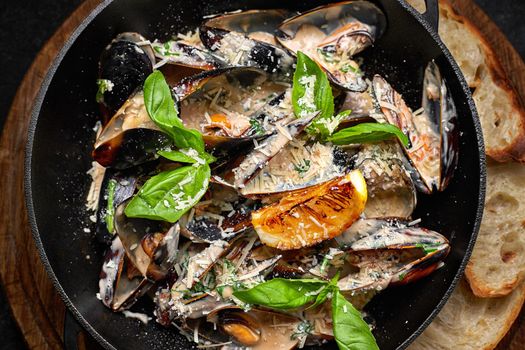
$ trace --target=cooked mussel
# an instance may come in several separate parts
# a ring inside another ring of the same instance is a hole
[[[134,176],[116,171],[109,170],[105,172],[104,181],[103,179],[101,186],[101,194],[99,197],[97,216],[96,237],[102,242],[110,244],[114,236],[114,218],[113,214],[116,208],[123,202],[133,196],[137,185],[137,176]]]
[[[265,197],[272,194],[299,189],[323,183],[343,175],[349,167],[350,160],[342,150],[337,147],[316,142],[307,142],[304,140],[294,139],[284,147],[276,156],[269,160],[263,169],[239,191],[244,196],[254,198]]]
[[[378,75],[373,78],[373,88],[376,99],[387,121],[401,129],[409,137],[410,145],[404,149],[415,169],[415,182],[419,190],[426,193],[430,193],[435,190],[441,191],[445,189],[453,175],[457,163],[459,138],[457,126],[457,114],[453,100],[448,91],[445,80],[441,76],[436,63],[432,62],[426,67],[423,91],[423,109],[418,113],[414,113],[410,110],[401,96],[385,79]]]
[[[293,120],[284,126],[279,121],[275,125],[277,131],[264,139],[249,153],[239,158],[237,166],[232,169],[232,171],[225,175],[225,179],[231,183],[235,188],[240,189],[245,188],[247,183],[255,177],[269,162],[273,158],[288,144],[306,128],[316,116],[316,114],[312,114],[308,117]]]
[[[338,254],[340,258],[344,260],[346,270],[338,284],[342,291],[351,291],[375,289],[380,290],[391,284],[405,284],[426,276],[441,266],[443,259],[448,255],[450,248],[448,240],[438,232],[415,226],[411,226],[405,221],[394,219],[389,220],[381,219],[361,219],[336,239],[345,253]]]
[[[205,21],[200,28],[201,41],[210,50],[221,57],[232,66],[244,66],[261,68],[267,72],[292,79],[294,58],[277,45],[273,37],[275,31],[278,26],[286,17],[286,12],[279,10],[250,10],[237,13],[221,15]]]
[[[108,114],[111,116],[118,110],[137,88],[142,85],[146,78],[153,70],[155,63],[155,58],[153,52],[142,35],[131,32],[126,32],[118,35],[106,48],[101,56],[99,64],[99,76],[100,82],[106,85],[105,92],[100,96],[99,100],[107,110]]]
[[[209,148],[219,147],[228,148],[247,142],[253,145],[253,139],[267,136],[272,130],[263,130],[250,136],[245,136],[253,127],[258,111],[266,106],[267,102],[284,93],[290,85],[276,80],[266,72],[255,68],[237,67],[206,72],[184,80],[174,87],[174,91],[181,101],[180,116],[184,124],[188,127],[199,130],[202,134],[206,143]]]
[[[106,306],[114,311],[120,311],[130,307],[145,293],[149,290],[152,284],[148,279],[140,275],[138,276],[133,274],[134,267],[126,256],[125,250],[119,238],[115,237],[105,257],[100,276],[99,287],[99,294],[102,301]]]
[[[295,348],[299,339],[290,336],[295,331],[301,320],[297,317],[280,313],[273,311],[268,311],[254,308],[249,311],[244,311],[235,305],[214,310],[208,316],[206,321],[215,323],[223,333],[231,337],[237,344],[248,347],[255,350],[268,350],[277,348],[286,350]]]
[[[120,169],[124,169],[141,164],[154,159],[157,157],[157,151],[169,145],[170,141],[164,133],[162,133],[149,116],[145,107],[143,92],[139,91],[126,101],[104,128],[96,140],[92,154],[93,158],[102,166]]]
[[[177,253],[178,243],[180,229],[177,223],[171,227],[167,228],[162,224],[143,219],[128,218],[124,213],[124,209],[129,202],[129,200],[119,205],[115,212],[115,230],[125,250],[127,256],[133,265],[141,275],[153,281],[158,281],[165,278]]]
[[[409,218],[416,207],[417,201],[417,195],[415,187],[409,173],[406,169],[404,164],[405,157],[400,145],[397,142],[391,141],[372,144],[364,144],[360,146],[360,150],[353,158],[356,167],[362,171],[367,184],[368,192],[368,198],[364,213],[366,218],[390,217]]]
[[[328,5],[324,5],[291,18],[282,23],[277,34],[278,41],[292,52],[302,51],[317,62],[328,74],[329,78],[336,84],[342,88],[354,91],[364,91],[368,87],[357,62],[352,59],[355,55],[374,43],[382,34],[387,26],[384,14],[372,3],[365,1],[347,1]]]
[[[151,44],[156,57],[160,60],[156,67],[166,64],[174,64],[178,66],[183,66],[203,70],[208,70],[217,69],[225,66],[226,63],[216,56],[197,47],[178,41],[168,41],[163,43],[157,42]]]

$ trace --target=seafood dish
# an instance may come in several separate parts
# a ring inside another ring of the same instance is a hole
[[[374,320],[366,312],[367,303],[384,289],[414,282],[441,268],[451,248],[446,233],[426,228],[414,214],[419,195],[431,196],[445,190],[453,177],[458,158],[458,117],[452,96],[436,62],[428,62],[422,81],[406,82],[422,86],[421,102],[413,110],[378,68],[362,69],[363,59],[358,55],[379,40],[389,24],[381,9],[368,1],[346,1],[318,7],[298,14],[279,9],[237,11],[206,16],[199,27],[164,42],[129,32],[118,34],[100,54],[97,99],[101,110],[93,151],[92,187],[87,205],[96,212],[96,240],[108,246],[100,276],[98,298],[113,312],[127,312],[141,298],[150,298],[155,306],[150,315],[158,324],[183,334],[198,347],[228,349],[288,349],[317,346],[333,341],[342,349],[379,349],[374,338]]]

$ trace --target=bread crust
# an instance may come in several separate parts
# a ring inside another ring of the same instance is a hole
[[[511,293],[518,285],[522,279],[517,277],[517,276],[510,281],[505,282],[497,288],[491,288],[485,284],[483,280],[477,277],[477,276],[473,269],[473,263],[469,261],[465,270],[465,275],[468,281],[474,295],[484,298],[493,298],[502,297],[507,295]]]
[[[452,3],[448,0],[439,0],[440,10],[442,15],[446,12],[447,16],[460,23],[477,38],[484,55],[484,59],[487,70],[493,83],[502,89],[505,93],[511,105],[512,113],[519,116],[519,122],[514,125],[514,129],[519,131],[513,139],[507,146],[501,147],[486,147],[486,153],[495,160],[501,162],[514,161],[525,162],[525,109],[520,102],[517,92],[514,87],[510,84],[510,80],[500,62],[493,48],[476,25],[472,23],[469,19],[462,16],[456,12]],[[476,88],[478,84],[471,84],[471,87]],[[485,135],[485,137],[490,139],[491,134]],[[483,120],[481,120],[483,126]]]

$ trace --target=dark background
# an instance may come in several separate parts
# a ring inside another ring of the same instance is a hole
[[[52,35],[57,28],[64,20],[82,1],[78,0],[0,0],[0,130],[3,125],[16,90],[23,77],[25,72],[42,46]],[[525,14],[525,1],[521,0],[475,0],[501,28],[521,55],[525,58],[525,22],[523,18]],[[23,338],[11,317],[9,307],[2,286],[0,286],[0,350],[9,349],[25,349]]]

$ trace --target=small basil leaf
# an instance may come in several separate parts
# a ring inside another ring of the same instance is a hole
[[[149,179],[142,187],[134,198],[130,201],[125,210],[126,216],[156,220],[163,220],[174,223],[186,212],[197,203],[207,190],[211,173],[210,168],[208,164],[204,164],[197,167],[193,166],[186,166],[171,170],[162,172]]]
[[[263,306],[276,309],[291,309],[300,307],[315,300],[319,292],[327,283],[321,280],[309,279],[288,279],[276,278],[265,282],[264,282],[248,290],[238,291],[232,293],[235,297],[248,304]]]
[[[340,130],[327,139],[335,144],[340,145],[364,143],[377,142],[390,139],[397,137],[405,147],[408,147],[409,143],[408,137],[398,128],[395,126],[390,124],[372,123],[363,123],[341,130]]]
[[[182,123],[178,117],[178,115],[173,98],[172,98],[170,89],[163,75],[160,71],[155,71],[146,78],[144,85],[144,99],[146,110],[151,118],[162,130],[167,131],[176,125],[181,125]]]
[[[196,130],[186,128],[178,117],[178,113],[168,85],[163,75],[160,71],[155,71],[149,75],[144,84],[144,100],[146,109],[150,117],[156,125],[170,136],[178,148],[194,148],[200,153],[204,153],[204,142],[201,134]]]
[[[197,163],[197,160],[179,151],[175,151],[171,150],[170,151],[162,150],[157,152],[159,155],[167,159],[175,162],[192,164]]]
[[[314,303],[306,309],[311,309],[316,307],[322,304],[332,295],[338,290],[337,283],[339,279],[340,274],[339,270],[337,273],[330,281],[321,291],[317,296]]]
[[[297,63],[293,78],[292,99],[292,104],[295,116],[299,118],[305,117],[315,112],[319,112],[319,114],[313,121],[306,131],[312,134],[329,134],[325,125],[326,121],[333,117],[334,109],[334,104],[332,90],[325,72],[320,68],[318,64],[302,52],[297,51]]]
[[[107,189],[107,203],[105,219],[106,226],[109,233],[115,233],[114,222],[114,215],[115,211],[114,204],[114,198],[117,182],[113,179],[109,181]]]
[[[373,335],[368,325],[363,319],[360,312],[354,308],[352,304],[346,300],[344,296],[337,290],[332,299],[332,311],[333,331],[335,339],[340,350],[380,350]]]
[[[185,149],[192,148],[196,150],[201,154],[205,153],[205,145],[202,136],[198,131],[193,129],[189,129],[185,127],[181,124],[180,126],[173,126],[169,134],[170,134],[173,140],[175,145],[179,148]]]

